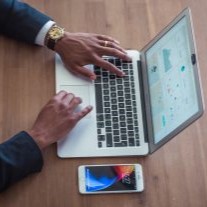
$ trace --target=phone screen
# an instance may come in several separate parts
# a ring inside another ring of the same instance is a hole
[[[85,169],[85,186],[86,192],[111,191],[136,191],[137,189],[136,179],[135,172],[135,166],[133,165],[115,165],[113,166],[86,166]]]

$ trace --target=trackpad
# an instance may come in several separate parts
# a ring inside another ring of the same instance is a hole
[[[60,88],[60,90],[63,90],[69,93],[73,93],[76,97],[80,97],[82,99],[82,103],[77,107],[77,111],[78,111],[89,105],[91,105],[90,100],[89,90],[89,86],[87,85],[61,85]],[[90,117],[88,114],[86,117]]]

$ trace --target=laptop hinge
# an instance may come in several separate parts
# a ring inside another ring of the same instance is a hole
[[[140,94],[141,104],[142,112],[143,122],[144,134],[144,138],[145,142],[148,142],[148,135],[147,126],[146,111],[145,103],[144,88],[143,80],[142,67],[140,59],[138,62],[137,60],[138,74],[139,78]]]

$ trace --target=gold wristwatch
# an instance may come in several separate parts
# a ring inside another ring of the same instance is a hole
[[[57,41],[61,39],[64,35],[64,28],[62,28],[58,26],[55,23],[49,30],[45,38],[45,45],[50,49],[54,50],[55,45]]]

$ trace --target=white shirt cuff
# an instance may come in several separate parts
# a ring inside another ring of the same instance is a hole
[[[49,20],[41,29],[37,35],[35,40],[35,44],[42,46],[46,45],[44,44],[46,35],[48,31],[55,23],[54,21]]]

